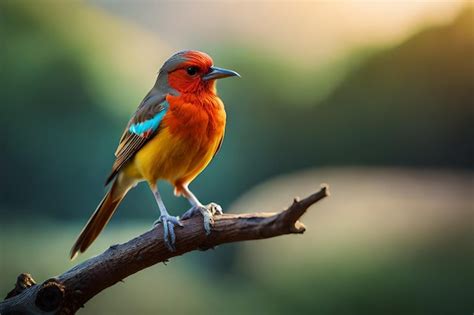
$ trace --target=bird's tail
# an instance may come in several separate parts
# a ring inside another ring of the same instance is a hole
[[[71,250],[70,255],[72,261],[79,253],[83,253],[93,242],[98,236],[110,219],[118,206],[128,191],[130,187],[121,187],[117,178],[111,188],[106,194],[98,206],[81,232]]]

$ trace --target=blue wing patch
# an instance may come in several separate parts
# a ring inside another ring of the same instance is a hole
[[[162,103],[164,109],[159,112],[154,116],[152,118],[145,121],[134,124],[129,127],[129,132],[133,133],[139,136],[146,136],[156,131],[160,124],[167,111],[169,105],[166,101]]]

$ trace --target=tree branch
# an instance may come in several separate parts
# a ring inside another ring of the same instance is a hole
[[[19,276],[15,287],[0,304],[0,314],[73,314],[89,300],[103,290],[115,284],[130,275],[155,264],[197,249],[205,250],[221,244],[249,240],[263,239],[286,234],[304,233],[306,227],[298,220],[310,206],[329,195],[328,186],[322,186],[321,190],[302,200],[295,199],[292,205],[285,211],[278,213],[227,214],[216,216],[212,227],[212,233],[207,236],[203,227],[202,216],[196,216],[183,221],[184,228],[176,228],[176,251],[170,252],[166,247],[162,239],[163,231],[160,225],[123,244],[112,246],[103,253],[87,260],[59,276],[48,280],[40,285],[36,284],[29,274],[23,274]]]

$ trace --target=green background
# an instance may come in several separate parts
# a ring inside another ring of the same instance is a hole
[[[271,51],[264,43],[245,42],[245,37],[228,38],[203,43],[218,65],[241,72],[243,79],[219,81],[219,93],[227,106],[228,124],[224,144],[217,157],[191,186],[202,201],[218,201],[226,211],[276,211],[285,207],[296,193],[301,196],[317,189],[321,182],[330,183],[333,196],[316,207],[303,219],[310,230],[303,236],[222,246],[214,251],[191,254],[172,260],[168,266],[158,265],[133,276],[96,297],[80,314],[197,314],[382,314],[471,314],[474,310],[473,177],[474,9],[466,4],[448,23],[424,24],[422,28],[410,29],[403,39],[351,48],[348,53],[313,66]],[[159,66],[175,48],[145,27],[137,25],[111,10],[86,3],[2,1],[0,5],[1,70],[0,83],[1,166],[0,197],[0,294],[5,295],[12,288],[17,274],[30,271],[38,282],[71,268],[67,253],[81,227],[104,193],[103,183],[111,165],[119,136],[131,113],[152,84]],[[97,243],[80,260],[149,229],[158,214],[151,194],[143,184],[130,193]],[[161,184],[166,204],[173,214],[181,214],[188,206],[184,200],[173,197],[171,187]]]

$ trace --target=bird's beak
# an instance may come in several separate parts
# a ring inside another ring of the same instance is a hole
[[[240,77],[238,73],[234,71],[213,66],[209,69],[211,70],[201,78],[205,81],[210,80],[223,78],[235,76]]]

